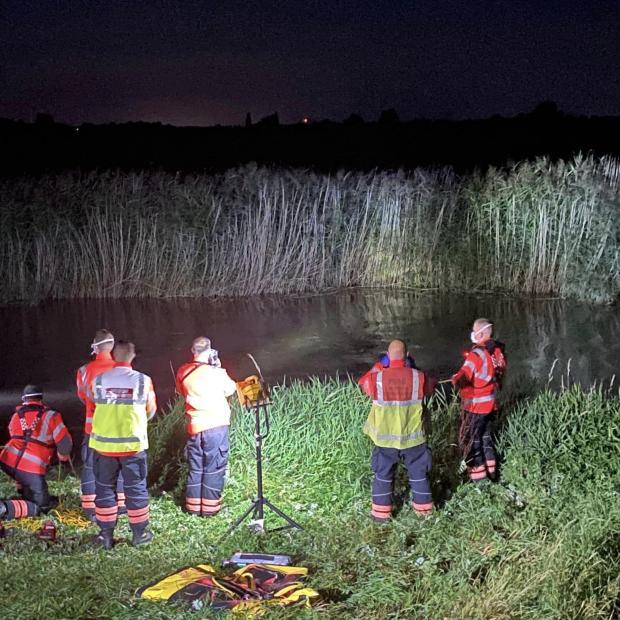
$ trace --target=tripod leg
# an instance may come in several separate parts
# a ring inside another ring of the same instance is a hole
[[[290,527],[298,529],[304,529],[300,525],[287,515],[278,508],[267,499],[263,497],[263,503],[269,507],[272,511],[283,519],[288,523]]]
[[[256,511],[258,504],[258,500],[255,500],[243,514],[231,525],[220,540],[219,543],[223,540],[231,533],[254,511]]]

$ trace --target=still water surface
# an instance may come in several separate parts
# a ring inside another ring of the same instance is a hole
[[[496,336],[507,344],[509,367],[506,391],[526,391],[539,383],[545,383],[556,358],[555,383],[570,364],[571,379],[586,385],[613,377],[620,366],[620,309],[556,300],[524,300],[489,295],[473,296],[374,290],[357,290],[317,296],[210,301],[202,299],[160,300],[102,300],[47,302],[34,307],[20,306],[0,307],[1,335],[0,388],[0,436],[26,382],[38,383],[46,392],[46,403],[61,411],[78,440],[81,424],[81,405],[73,394],[75,370],[89,359],[89,344],[97,327],[108,327],[118,338],[131,339],[139,349],[134,367],[152,376],[161,407],[166,403],[174,391],[170,365],[176,368],[189,357],[189,346],[195,335],[209,335],[231,377],[239,379],[255,372],[245,353],[252,352],[270,383],[280,382],[289,377],[358,375],[371,365],[393,337],[405,338],[419,367],[446,379],[460,364],[460,353],[468,341],[470,323],[478,316],[489,317],[496,325]]]

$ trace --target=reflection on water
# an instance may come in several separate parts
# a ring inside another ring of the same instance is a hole
[[[404,337],[419,366],[434,372],[441,378],[447,377],[459,366],[460,352],[467,343],[471,321],[481,315],[495,321],[497,336],[506,343],[510,366],[506,389],[518,389],[545,381],[555,358],[559,360],[557,369],[565,370],[570,359],[572,379],[587,385],[615,374],[620,361],[620,314],[617,308],[550,300],[523,300],[487,295],[474,296],[370,290],[355,290],[326,295],[282,299],[270,298],[208,301],[203,299],[48,302],[36,307],[0,307],[2,356],[0,363],[0,419],[6,419],[18,401],[21,389],[28,381],[40,384],[47,392],[47,402],[64,412],[73,429],[79,429],[80,404],[73,394],[75,369],[89,359],[89,344],[97,327],[106,326],[118,337],[135,341],[139,353],[134,366],[153,377],[161,405],[172,396],[173,386],[170,364],[175,368],[188,358],[190,341],[197,335],[208,334],[234,379],[254,373],[245,352],[253,352],[269,382],[282,381],[284,377],[358,375],[370,365],[392,337]]]

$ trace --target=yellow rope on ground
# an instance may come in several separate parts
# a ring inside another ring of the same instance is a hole
[[[61,524],[81,529],[85,529],[94,524],[84,516],[80,509],[66,509],[61,509],[51,510],[50,515],[54,516]]]
[[[79,509],[67,509],[61,508],[52,510],[48,515],[13,520],[4,523],[5,527],[10,528],[17,528],[24,529],[33,533],[38,531],[46,520],[52,519],[60,524],[80,529],[85,529],[93,525],[89,520],[85,518]]]
[[[4,522],[4,527],[8,529],[15,528],[23,529],[33,533],[37,532],[41,528],[43,521],[43,517],[33,517],[29,518],[23,518]]]

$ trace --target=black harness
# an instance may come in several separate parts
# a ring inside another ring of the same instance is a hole
[[[20,423],[22,431],[22,435],[14,435],[12,439],[18,439],[23,441],[23,446],[20,450],[15,465],[15,469],[17,469],[27,448],[29,443],[34,443],[49,448],[49,444],[31,437],[33,433],[38,427],[43,417],[48,410],[44,405],[29,404],[20,406],[16,410]],[[35,410],[37,413],[36,417],[31,426],[26,423],[26,413]]]

